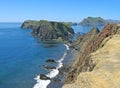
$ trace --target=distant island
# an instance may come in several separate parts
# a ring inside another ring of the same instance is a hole
[[[69,39],[74,33],[74,31],[68,23],[62,22],[58,22],[43,20],[38,21],[32,20],[26,20],[28,21],[24,21],[24,22],[21,27],[21,28],[26,29],[32,29],[33,30],[32,33],[37,36],[41,39],[46,40],[58,39],[59,40],[69,40]]]
[[[105,25],[109,23],[110,22],[100,17],[86,17],[88,18],[84,18],[80,23],[80,25],[87,26],[101,26]]]

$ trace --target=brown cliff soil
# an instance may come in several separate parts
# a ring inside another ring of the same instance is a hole
[[[118,34],[114,34],[116,35],[113,35],[111,39],[107,41],[105,45],[103,47],[99,49],[95,52],[90,54],[89,56],[91,59],[91,64],[95,64],[95,66],[92,70],[91,72],[81,72],[78,76],[74,83],[70,84],[66,84],[62,87],[65,88],[120,88],[120,44],[119,46],[120,42],[120,35]]]
[[[103,47],[109,39],[111,39],[113,35],[118,34],[120,34],[120,24],[110,24],[106,25],[100,33],[96,34],[90,38],[90,36],[85,36],[91,39],[86,40],[88,41],[86,42],[84,38],[84,36],[82,41],[82,42],[79,43],[78,46],[80,45],[80,48],[82,48],[82,53],[80,49],[80,55],[78,59],[76,61],[73,68],[69,73],[68,75],[65,83],[71,83],[75,82],[75,79],[76,81],[78,75],[80,74],[78,73],[89,71],[93,71],[94,67],[95,69],[96,64],[93,64],[92,60],[90,56],[90,54],[94,52],[98,49]],[[88,87],[73,87],[76,88],[90,88]],[[83,43],[83,40],[84,40],[85,43]],[[71,86],[70,88],[72,88]]]

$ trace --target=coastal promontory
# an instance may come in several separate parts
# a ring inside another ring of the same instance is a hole
[[[65,25],[67,24],[60,22],[49,21],[43,20],[38,21],[28,20],[29,21],[24,21],[24,22],[21,27],[21,28],[28,29],[32,29],[32,34],[33,34],[40,38],[41,39],[45,39],[43,40],[49,39],[47,40],[51,39],[49,40],[54,39],[58,39],[67,40],[74,34],[74,30],[70,27],[72,26]]]

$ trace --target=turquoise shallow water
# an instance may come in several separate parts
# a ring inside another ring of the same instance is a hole
[[[41,73],[45,74],[49,72],[45,70],[42,67],[42,65],[47,64],[45,61],[46,60],[49,58],[53,58],[56,60],[60,59],[64,53],[64,52],[66,49],[66,48],[63,44],[54,42],[50,43],[44,43],[42,42],[38,39],[33,37],[30,32],[31,32],[30,30],[26,30],[20,29],[20,27],[21,23],[0,23],[0,88],[32,88],[36,82],[34,79],[36,73],[37,74]]]

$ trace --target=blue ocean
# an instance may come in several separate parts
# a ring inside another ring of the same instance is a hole
[[[31,34],[31,30],[25,30],[20,28],[21,24],[22,23],[0,23],[0,88],[46,88],[47,86],[50,82],[50,80],[45,80],[43,81],[38,79],[38,75],[36,78],[36,74],[45,74],[51,78],[55,77],[59,72],[58,69],[62,67],[62,62],[63,62],[69,48],[68,46],[62,43],[53,41],[51,42],[44,42],[39,39],[35,37]],[[57,64],[54,64],[58,67],[56,69],[49,71],[51,70],[45,70],[42,66],[47,64],[45,61],[50,58],[53,58],[56,62],[57,60]],[[77,34],[79,32],[86,33],[91,29],[89,27],[85,28],[84,28],[80,26],[73,26],[74,29]]]

